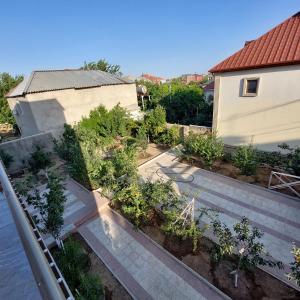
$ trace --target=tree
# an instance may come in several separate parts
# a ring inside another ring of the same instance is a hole
[[[226,224],[222,224],[219,220],[213,221],[213,233],[218,239],[218,243],[216,246],[214,253],[214,259],[218,261],[227,255],[233,255],[237,251],[238,259],[236,265],[236,269],[231,272],[235,279],[235,287],[237,287],[239,270],[250,270],[259,265],[264,266],[283,268],[282,262],[280,262],[264,258],[270,255],[265,251],[264,246],[259,240],[264,234],[256,227],[251,228],[249,220],[244,216],[241,221],[233,226],[233,232]]]
[[[23,76],[16,76],[14,77],[9,74],[4,72],[5,73],[0,73],[0,124],[3,123],[8,123],[14,125],[15,125],[15,120],[8,105],[5,95],[13,88],[16,86],[23,80]]]
[[[63,226],[64,222],[63,216],[64,210],[64,206],[66,199],[63,187],[58,178],[50,173],[47,188],[50,191],[41,196],[38,190],[35,190],[34,195],[28,195],[27,202],[33,205],[33,207],[39,211],[39,215],[34,216],[34,218],[41,231],[45,234],[51,234],[59,246],[61,245],[60,236],[61,230]]]
[[[95,62],[84,62],[84,66],[81,68],[84,70],[98,70],[121,76],[122,74],[120,71],[120,65],[116,65],[110,64],[107,60],[103,59],[101,59]]]

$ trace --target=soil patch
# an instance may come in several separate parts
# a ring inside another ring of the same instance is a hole
[[[131,300],[133,299],[126,290],[113,275],[110,271],[101,260],[93,251],[81,236],[80,234],[76,233],[72,236],[80,242],[80,243],[88,253],[90,259],[91,265],[90,271],[94,274],[96,274],[100,277],[105,290],[105,300]]]
[[[169,149],[168,147],[152,143],[149,143],[147,148],[145,152],[140,152],[138,156],[138,165],[140,165],[148,161]]]
[[[206,237],[202,237],[199,242],[196,252],[192,253],[192,241],[188,239],[184,240],[180,240],[177,238],[167,236],[156,226],[145,226],[142,229],[149,237],[159,244],[184,263],[206,279],[233,299],[243,300],[264,299],[300,299],[300,293],[257,267],[253,272],[239,272],[238,288],[234,287],[233,277],[229,274],[235,267],[235,258],[229,257],[219,263],[214,262],[211,257],[214,243]]]

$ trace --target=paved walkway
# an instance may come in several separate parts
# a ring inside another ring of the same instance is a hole
[[[230,299],[201,277],[189,269],[159,246],[153,242],[143,234],[135,230],[131,224],[108,207],[104,207],[99,211],[99,215],[82,225],[78,230],[90,246],[135,299],[157,299],[161,300],[166,299],[176,299],[180,300],[187,299],[217,299]]]
[[[268,252],[276,259],[282,261],[285,265],[285,270],[271,269],[265,269],[289,284],[284,273],[288,270],[288,264],[294,259],[290,252],[293,241],[300,246],[300,202],[295,198],[286,195],[253,185],[248,184],[214,173],[178,162],[175,156],[172,152],[168,152],[155,159],[142,165],[139,169],[139,173],[146,179],[156,180],[162,178],[175,180],[174,185],[178,191],[185,194],[190,198],[195,197],[196,201],[196,207],[204,206],[216,209],[220,211],[220,219],[230,227],[244,216],[250,219],[252,224],[260,228],[265,233],[262,240]]]

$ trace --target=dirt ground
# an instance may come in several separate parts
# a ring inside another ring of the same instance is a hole
[[[72,236],[80,242],[89,255],[91,266],[90,271],[94,274],[99,275],[103,284],[105,291],[105,300],[131,300],[133,299],[126,290],[113,275],[110,271],[101,260],[93,251],[80,235],[80,234],[76,233]]]
[[[147,149],[145,153],[140,152],[138,156],[138,165],[140,165],[148,161],[169,149],[170,148],[166,147],[152,143],[149,143]]]
[[[229,274],[234,268],[235,264],[235,260],[231,258],[227,258],[219,263],[215,263],[211,258],[211,254],[214,246],[213,242],[204,237],[199,240],[199,246],[195,253],[192,253],[192,240],[182,240],[166,237],[158,227],[150,226],[146,226],[142,228],[146,234],[183,262],[233,299],[240,300],[248,300],[259,299],[263,300],[270,299],[274,300],[285,299],[300,299],[300,292],[290,287],[258,268],[257,268],[252,272],[239,272],[238,288],[235,288],[233,284],[233,278]]]

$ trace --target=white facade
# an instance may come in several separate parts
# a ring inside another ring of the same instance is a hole
[[[277,144],[284,142],[292,146],[300,146],[300,65],[285,66],[256,69],[231,72],[216,74],[215,81],[213,128],[224,141],[225,144],[236,145],[252,144],[259,149],[271,151],[278,150]],[[244,78],[259,78],[259,84],[257,96],[242,96]]]
[[[72,125],[81,120],[83,116],[88,116],[91,110],[102,104],[109,110],[119,103],[121,107],[127,108],[130,112],[135,113],[139,110],[137,100],[136,86],[133,82],[132,84],[125,84],[109,85],[91,88],[76,89],[72,88],[68,89],[44,92],[33,93],[27,94],[23,97],[8,98],[8,102],[10,107],[14,113],[16,121],[21,131],[22,137],[30,136],[39,133],[51,131],[55,135],[60,133],[63,128],[64,123]]]

